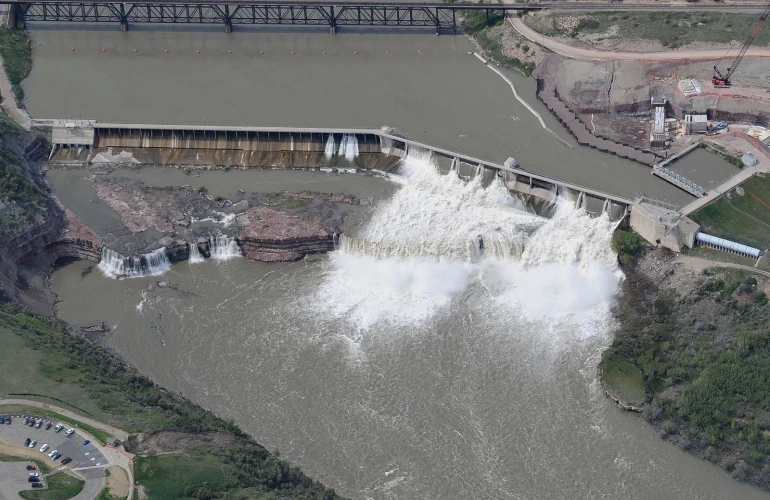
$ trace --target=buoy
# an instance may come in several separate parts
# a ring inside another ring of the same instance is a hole
[[[72,49],[71,47],[71,51],[75,51],[75,50],[74,46]]]
[[[390,53],[389,49],[387,52],[386,50],[386,54],[389,55]]]
[[[134,54],[135,53],[139,51],[137,49],[133,49]]]
[[[325,55],[328,53],[325,51],[323,51],[322,54]]]
[[[264,51],[262,50],[260,50],[260,54],[264,54]]]
[[[421,55],[422,51],[421,49],[420,49],[418,49],[418,53],[420,53]]]
[[[167,53],[169,52],[168,49],[165,49],[164,52]]]
[[[291,55],[295,55],[295,51],[291,51]]]
[[[232,50],[228,50],[228,54],[232,54]]]
[[[103,48],[102,51],[105,52],[108,50],[105,48]]]
[[[199,54],[200,54],[200,50],[196,50],[196,53]]]
[[[354,54],[357,55],[358,55],[359,52],[358,51],[354,51]]]

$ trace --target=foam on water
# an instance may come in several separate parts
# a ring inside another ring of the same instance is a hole
[[[585,322],[590,324],[607,319],[610,303],[622,277],[610,246],[613,224],[606,216],[595,218],[565,202],[560,204],[553,218],[545,219],[527,212],[522,204],[498,182],[484,188],[480,175],[469,181],[462,181],[453,171],[444,176],[438,172],[427,152],[412,149],[403,162],[400,174],[391,178],[402,186],[391,199],[378,207],[369,222],[356,235],[342,235],[339,250],[333,253],[321,289],[324,313],[350,321],[359,330],[367,330],[380,321],[400,325],[415,325],[430,319],[454,300],[461,300],[472,289],[477,300],[481,289],[484,301],[491,300],[512,314],[532,320]]]
[[[341,140],[338,155],[344,158],[349,161],[354,161],[359,154],[358,142],[357,137],[353,134],[344,134]],[[328,148],[328,142],[327,145]]]

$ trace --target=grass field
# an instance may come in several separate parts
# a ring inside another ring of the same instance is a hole
[[[26,500],[67,500],[72,498],[78,494],[85,486],[85,481],[61,472],[45,478],[48,487],[47,489],[23,491],[18,494]]]
[[[608,33],[613,26],[617,26],[617,32],[612,36],[616,38],[659,40],[664,46],[678,47],[695,42],[729,43],[736,40],[744,41],[759,17],[755,14],[660,12],[599,12],[585,15],[561,14],[545,16],[525,16],[523,21],[535,30],[548,36],[572,36],[602,33]],[[770,41],[770,29],[763,29],[755,39],[754,45],[768,45]]]
[[[50,472],[51,468],[41,460],[10,455],[0,453],[0,462],[31,462],[35,463],[41,473],[46,474]]]
[[[145,487],[149,498],[158,499],[207,498],[198,495],[204,491],[224,491],[237,486],[237,467],[222,463],[216,456],[204,455],[172,454],[174,455],[159,455],[147,457],[137,457],[134,463],[136,480]]]
[[[0,27],[0,55],[3,59],[3,63],[8,77],[12,85],[17,103],[21,103],[23,99],[23,91],[21,87],[21,82],[29,75],[32,65],[32,54],[31,43],[28,34],[23,30]]]
[[[744,189],[744,195],[740,196],[734,195],[730,201],[722,198],[693,213],[690,217],[702,227],[703,232],[762,249],[770,249],[770,176],[754,176],[739,186]]]
[[[602,370],[602,379],[606,387],[616,395],[623,403],[635,406],[641,406],[645,401],[646,397],[643,379],[641,371],[633,364],[626,361],[620,356],[616,356],[611,348],[605,351],[603,355]]]

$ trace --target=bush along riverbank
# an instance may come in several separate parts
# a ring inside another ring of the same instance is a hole
[[[21,85],[22,81],[29,75],[32,65],[32,47],[30,37],[24,30],[18,29],[10,29],[0,25],[0,53],[6,73],[11,84],[16,102],[21,105],[23,101],[24,95]]]
[[[462,27],[464,32],[472,37],[486,57],[501,65],[515,69],[529,77],[537,64],[545,55],[544,49],[530,42],[519,35],[505,20],[505,15],[501,13],[489,13],[474,11],[463,11]]]
[[[735,478],[770,491],[770,309],[767,295],[770,290],[769,280],[745,271],[726,268],[711,268],[699,273],[689,268],[668,251],[636,249],[623,259],[623,269],[626,275],[615,311],[618,327],[613,342],[603,354],[599,369],[605,390],[627,406],[638,408],[645,420],[658,430],[662,438],[727,470]],[[633,250],[636,246],[629,236],[617,237]]]

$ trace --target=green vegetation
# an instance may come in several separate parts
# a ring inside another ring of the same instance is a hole
[[[619,301],[620,327],[611,346],[603,353],[602,368],[608,388],[620,396],[647,400],[644,415],[651,424],[660,430],[662,436],[677,443],[684,450],[692,450],[729,471],[738,479],[750,482],[766,489],[770,488],[770,333],[770,310],[763,286],[747,271],[728,269],[708,270],[693,292],[680,297],[674,290],[661,289],[632,267],[625,267],[627,277]]]
[[[10,29],[3,26],[0,29],[0,56],[2,56],[5,70],[14,92],[17,103],[21,103],[24,96],[21,83],[30,73],[32,66],[32,52],[31,41],[28,34],[24,30],[16,29]]]
[[[568,36],[575,37],[579,35],[607,33],[607,38],[628,39],[637,39],[641,38],[660,41],[666,47],[679,47],[696,42],[730,43],[735,40],[743,41],[747,38],[757,19],[756,14],[739,14],[712,12],[629,12],[600,12],[583,15],[577,24],[569,21],[576,16],[572,14],[565,14],[525,16],[524,21],[534,29],[547,36]],[[755,41],[755,45],[768,45],[770,41],[770,29],[761,30]],[[613,26],[617,26],[617,32],[610,31]]]
[[[202,194],[206,194],[208,191],[206,187],[202,185],[198,188],[198,192]]]
[[[231,465],[220,465],[218,457],[212,455],[204,456],[179,455],[160,455],[145,457],[138,457],[135,462],[135,468],[136,480],[144,485],[150,498],[165,499],[198,498],[210,498],[213,492],[227,491],[237,484],[237,469]],[[207,496],[201,496],[202,492],[206,492]]]
[[[502,34],[494,35],[490,35],[489,28],[499,26],[503,24],[505,19],[504,15],[500,13],[491,13],[487,16],[484,11],[464,11],[464,17],[462,25],[464,31],[473,37],[486,54],[489,57],[499,64],[517,69],[527,76],[530,76],[535,67],[535,63],[523,61],[514,57],[508,57],[503,54]],[[525,46],[524,52],[529,52],[529,47]]]
[[[48,488],[39,490],[30,490],[19,492],[20,496],[26,500],[67,500],[72,498],[78,494],[85,486],[85,481],[62,472],[44,478]]]
[[[646,241],[637,233],[630,229],[628,230],[618,230],[613,233],[611,245],[614,252],[617,254],[620,261],[624,266],[629,266],[647,245]]]
[[[732,240],[761,249],[770,248],[770,176],[756,175],[740,185],[745,194],[738,196],[735,190],[730,191],[731,200],[723,197],[693,213],[690,217],[701,226],[703,231],[712,235]]]
[[[33,459],[11,455],[4,454],[0,453],[0,462],[32,462],[36,464],[38,468],[41,473],[45,474],[49,473],[51,469],[46,463],[41,460],[37,459]]]

